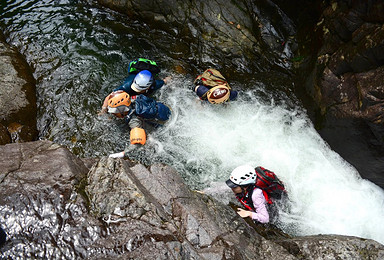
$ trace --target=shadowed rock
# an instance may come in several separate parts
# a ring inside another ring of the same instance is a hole
[[[0,31],[0,33],[0,113],[0,123],[7,128],[8,133],[0,132],[0,143],[3,144],[11,142],[22,142],[35,140],[37,136],[36,121],[37,108],[36,107],[36,98],[35,79],[34,79],[30,68],[22,55],[16,50],[6,43],[4,37]],[[11,137],[10,141],[6,136]]]

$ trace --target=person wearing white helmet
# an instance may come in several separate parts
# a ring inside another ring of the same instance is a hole
[[[255,221],[261,223],[268,223],[270,218],[267,208],[267,202],[262,189],[258,188],[255,186],[257,175],[254,167],[247,165],[243,165],[234,169],[226,183],[232,190],[239,201],[247,210],[239,208],[237,213],[243,218],[250,217]]]

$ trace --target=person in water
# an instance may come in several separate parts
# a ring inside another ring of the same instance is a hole
[[[192,89],[200,99],[208,102],[214,104],[219,104],[234,100],[239,96],[237,91],[232,90],[227,81],[220,72],[215,69],[210,68],[206,70],[194,80],[194,85]]]
[[[169,119],[171,112],[167,106],[160,102],[158,102],[151,98],[141,94],[136,96],[131,97],[127,92],[120,90],[112,93],[107,104],[107,113],[111,114],[118,118],[125,120],[130,128],[130,143],[133,144],[144,145],[146,142],[146,133],[144,129],[144,122],[148,121],[152,124],[156,124],[158,125],[162,124]],[[117,158],[121,158],[125,156],[125,151],[114,154],[112,154],[108,157]]]
[[[247,210],[238,207],[238,213],[242,218],[251,217],[256,222],[264,224],[270,222],[270,215],[268,211],[267,204],[272,204],[272,198],[281,198],[286,192],[284,186],[274,173],[262,167],[255,168],[248,165],[243,165],[234,169],[226,183],[232,190],[238,200]]]
[[[155,79],[155,77],[160,71],[159,67],[157,66],[156,62],[142,58],[138,59],[130,62],[128,70],[129,74],[128,76],[121,85],[113,90],[110,94],[105,97],[102,108],[99,114],[103,114],[107,112],[108,102],[111,97],[112,93],[119,91],[123,91],[127,93],[132,97],[138,95],[144,95],[149,96],[169,82],[172,77],[168,76],[163,79]]]

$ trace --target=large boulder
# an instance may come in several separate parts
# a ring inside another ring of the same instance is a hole
[[[334,1],[329,7],[324,10],[321,22],[317,26],[317,30],[323,34],[323,44],[318,53],[316,68],[317,72],[316,84],[312,85],[313,89],[313,97],[320,107],[323,113],[331,112],[336,117],[344,118],[349,117],[360,118],[384,127],[384,112],[383,108],[384,100],[384,84],[382,79],[384,75],[384,3],[380,1],[368,1],[358,2]]]
[[[383,172],[384,152],[384,84],[382,79],[384,75],[384,3],[380,1],[349,1],[337,0],[326,5],[318,22],[315,26],[312,45],[306,45],[306,53],[314,56],[313,63],[306,67],[300,67],[300,80],[305,83],[307,91],[314,101],[317,112],[314,121],[322,137],[344,158],[357,168],[362,175],[384,188]]]
[[[209,196],[189,189],[175,170],[169,166],[158,164],[147,167],[127,160],[104,158],[90,160],[95,162],[89,171],[83,161],[77,158],[65,148],[48,141],[39,141],[27,143],[0,146],[0,150],[4,158],[0,165],[2,169],[0,187],[3,192],[0,202],[0,220],[2,227],[8,234],[8,240],[0,250],[4,258],[95,259],[264,259],[315,259],[326,258],[381,259],[384,255],[384,246],[372,240],[341,236],[323,236],[291,238],[285,235],[269,240],[261,235],[241,218],[228,206],[221,203]]]
[[[191,1],[169,0],[150,0],[145,2],[133,0],[118,1],[108,0],[93,0],[100,4],[125,14],[141,23],[147,23],[153,28],[159,28],[174,36],[177,43],[174,47],[174,58],[179,62],[184,59],[188,63],[196,63],[203,67],[215,65],[223,71],[225,75],[229,75],[233,78],[241,72],[253,73],[254,77],[257,72],[265,72],[272,73],[281,72],[289,75],[291,53],[296,47],[294,36],[295,32],[295,27],[291,21],[273,1],[261,0],[256,3],[250,0],[233,2],[229,1]],[[185,49],[177,49],[185,45]],[[231,71],[237,73],[232,75]],[[162,44],[160,39],[158,44]]]
[[[11,142],[23,142],[36,140],[37,136],[36,117],[37,113],[36,100],[36,89],[35,80],[32,74],[32,71],[25,59],[16,49],[7,44],[0,30],[0,117],[0,144],[5,144]]]

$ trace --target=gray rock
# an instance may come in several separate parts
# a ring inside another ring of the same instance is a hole
[[[295,46],[293,35],[295,34],[295,27],[290,19],[280,10],[279,6],[268,0],[258,1],[256,5],[255,1],[239,1],[235,2],[225,1],[191,1],[169,0],[152,0],[143,2],[132,0],[119,1],[105,0],[94,0],[99,4],[125,14],[132,18],[149,24],[154,28],[159,28],[188,42],[189,48],[193,49],[192,57],[205,65],[215,63],[221,66],[235,67],[243,72],[251,72],[253,68],[259,71],[267,71],[272,74],[271,67],[277,67],[281,72],[290,73],[286,69],[290,67],[289,59]]]
[[[89,171],[82,160],[78,159],[65,148],[48,141],[26,143],[0,146],[4,159],[0,164],[2,170],[0,186],[3,192],[0,201],[0,221],[8,236],[8,241],[0,250],[4,258],[95,259],[298,259],[380,259],[384,252],[384,246],[372,240],[341,236],[320,236],[293,238],[282,235],[272,240],[267,239],[259,234],[230,207],[225,205],[209,196],[189,189],[175,170],[169,166],[158,164],[147,167],[127,160],[106,158],[97,159]]]
[[[36,107],[36,91],[35,80],[33,77],[32,72],[24,57],[20,53],[5,42],[4,37],[0,35],[0,112],[0,123],[7,127],[13,142],[22,142],[35,140],[37,136],[36,121],[37,108]]]

